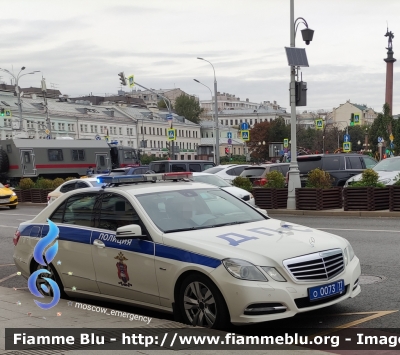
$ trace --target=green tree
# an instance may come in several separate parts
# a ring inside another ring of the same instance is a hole
[[[374,154],[380,150],[377,145],[378,141],[378,137],[383,137],[383,138],[388,147],[389,145],[389,136],[390,134],[389,129],[390,127],[398,129],[394,126],[393,118],[390,114],[390,110],[389,106],[386,102],[383,106],[383,113],[379,113],[377,117],[374,121],[369,130],[368,137],[373,154]]]
[[[157,106],[160,109],[168,109],[168,108],[164,100],[162,99],[158,101]],[[172,108],[172,103],[171,105],[171,110]]]
[[[199,117],[203,110],[200,106],[199,102],[192,96],[187,96],[189,95],[181,94],[175,101],[175,112],[179,115],[184,117],[188,120],[194,123],[199,123],[200,120]]]

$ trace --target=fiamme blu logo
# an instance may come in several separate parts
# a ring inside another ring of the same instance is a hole
[[[28,287],[31,293],[35,296],[42,298],[44,297],[38,288],[38,279],[42,279],[46,281],[48,285],[41,283],[40,287],[43,292],[54,295],[51,303],[44,303],[34,300],[34,301],[41,309],[49,309],[55,306],[60,301],[60,290],[56,282],[50,278],[42,275],[47,274],[51,275],[50,271],[44,268],[43,269],[39,269],[32,273],[28,280]],[[58,243],[57,239],[59,234],[59,229],[52,221],[48,220],[47,221],[49,225],[49,233],[39,241],[34,248],[33,255],[34,259],[38,264],[49,268],[49,265],[56,255],[58,251]]]

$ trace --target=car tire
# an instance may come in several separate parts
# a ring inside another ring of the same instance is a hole
[[[33,265],[32,269],[32,273],[40,269],[44,269],[49,270],[51,274],[50,275],[46,274],[44,274],[44,276],[51,279],[56,282],[59,287],[60,291],[60,294],[61,298],[68,299],[68,297],[64,290],[64,288],[61,280],[58,274],[53,265],[42,266],[35,262]],[[47,282],[48,281],[43,280],[43,282],[39,282],[39,280],[37,280],[36,285],[37,288],[42,295],[46,296],[53,297],[53,293],[50,291],[52,290],[50,286]],[[41,283],[45,284],[50,290],[49,294],[43,290],[40,286]]]
[[[8,207],[11,209],[16,209],[17,207],[17,205],[13,205]]]
[[[180,287],[178,301],[180,312],[184,323],[195,326],[199,326],[214,329],[225,329],[229,324],[230,317],[226,303],[221,293],[215,284],[207,277],[199,273],[194,273],[184,279]]]

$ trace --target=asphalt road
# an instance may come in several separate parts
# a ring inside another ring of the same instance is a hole
[[[313,312],[304,313],[288,319],[266,323],[257,326],[233,327],[233,332],[252,335],[262,334],[266,329],[299,327],[306,328],[329,328],[354,326],[362,328],[400,328],[400,274],[399,270],[400,238],[400,222],[394,218],[359,218],[300,216],[273,216],[286,221],[304,225],[331,233],[339,235],[349,240],[361,262],[363,276],[361,281],[362,293],[354,299],[349,299],[339,304]],[[42,206],[34,206],[20,205],[16,210],[0,209],[0,286],[27,289],[26,280],[21,277],[15,276],[16,269],[13,263],[13,243],[12,238],[19,223],[31,219],[42,210]],[[132,312],[159,318],[172,319],[172,316],[157,312],[153,312],[134,308]],[[116,309],[125,307],[102,302],[102,306]],[[372,283],[365,283],[371,281],[380,281]]]

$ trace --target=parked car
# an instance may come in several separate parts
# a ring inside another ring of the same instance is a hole
[[[216,165],[213,162],[205,160],[164,160],[162,161],[156,161],[150,162],[149,166],[149,170],[153,171],[155,173],[182,172],[201,172]]]
[[[112,169],[109,175],[113,176],[122,175],[127,175],[144,174],[150,171],[149,166],[150,165],[142,165],[144,166],[134,167],[128,167]]]
[[[278,171],[282,173],[286,177],[287,173],[289,170],[290,163],[272,163],[270,164],[264,164],[252,166],[248,167],[244,169],[240,176],[243,177],[249,178],[253,185],[254,186],[263,186],[267,183],[266,174],[272,171]]]
[[[387,185],[392,185],[399,179],[400,175],[400,156],[385,159],[376,164],[372,169],[378,173],[379,177],[378,182]],[[356,181],[360,180],[363,174],[359,174],[350,178],[345,184],[345,188],[346,187]]]
[[[241,165],[235,164],[229,164],[225,165],[220,165],[206,170],[203,172],[214,174],[220,177],[229,182],[231,182],[238,176],[242,173],[245,168],[250,166],[252,165],[246,164]]]
[[[329,173],[333,179],[332,186],[344,186],[347,180],[353,176],[357,175],[367,168],[371,168],[378,164],[376,160],[367,155],[354,154],[350,153],[341,153],[339,154],[321,154],[298,156],[297,158],[300,174],[301,186],[304,187],[307,181],[307,176],[310,171],[314,169],[319,168]]]
[[[206,183],[212,185],[219,187],[222,189],[235,196],[242,199],[252,205],[255,206],[254,198],[252,194],[246,190],[233,186],[220,177],[214,174],[207,173],[201,172],[203,173],[193,173],[193,181]]]
[[[9,185],[4,185],[0,183],[0,206],[9,207],[10,209],[14,209],[17,207],[18,203],[18,199],[16,193],[12,190],[14,190],[14,188],[10,188]]]
[[[60,197],[31,220],[22,222],[15,233],[13,257],[17,271],[29,280],[30,289],[44,296],[53,296],[52,303],[61,294],[75,298],[98,299],[179,314],[182,322],[190,325],[225,330],[230,324],[252,324],[292,317],[299,313],[313,311],[336,304],[357,296],[361,291],[359,280],[361,273],[360,261],[346,238],[318,230],[270,218],[254,207],[217,187],[191,181],[188,173],[165,173],[159,181],[155,174],[132,180],[131,176],[102,176],[97,179],[108,185],[105,189],[96,187],[72,191]],[[56,239],[57,246],[46,250],[44,263],[43,252]],[[356,303],[347,302],[345,307],[356,307]]]
[[[103,175],[96,175],[98,176],[86,177],[78,179],[68,180],[70,181],[65,182],[59,186],[54,190],[48,194],[47,199],[49,205],[54,202],[57,198],[70,191],[77,189],[85,188],[90,187],[102,186],[104,184],[100,184],[97,180],[97,177]]]

